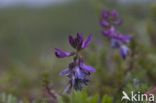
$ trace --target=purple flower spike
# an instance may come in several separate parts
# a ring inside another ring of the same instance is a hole
[[[114,11],[113,9],[112,14],[115,20],[116,19],[120,16],[119,15],[118,12],[115,10]]]
[[[65,52],[64,52],[56,48],[54,49],[56,50],[55,54],[58,58],[62,58],[74,55],[76,53],[74,51],[70,52],[71,53]]]
[[[123,59],[125,60],[127,55],[129,55],[129,48],[123,45],[120,47],[120,53]]]
[[[65,75],[69,78],[69,82],[68,82],[69,84],[67,88],[65,89],[65,93],[70,93],[73,87],[77,92],[77,90],[81,90],[83,89],[83,85],[88,85],[89,80],[90,81],[87,77],[91,76],[91,73],[89,72],[93,72],[97,71],[91,66],[87,65],[84,64],[83,59],[79,54],[80,50],[81,50],[88,47],[91,42],[92,38],[92,37],[91,33],[84,42],[83,39],[83,34],[81,34],[77,33],[77,36],[75,38],[71,36],[68,37],[70,45],[75,49],[76,53],[74,51],[67,53],[69,52],[64,52],[56,48],[55,49],[55,54],[58,58],[62,58],[70,56],[73,56],[73,61],[70,63],[69,64],[68,69],[66,69],[61,72],[60,71],[60,75]],[[83,63],[83,64],[81,67],[81,63]]]
[[[118,48],[120,48],[120,53],[123,59],[126,59],[126,57],[129,53],[129,49],[125,46],[125,44],[129,44],[132,39],[132,36],[127,35],[123,35],[118,31],[117,31],[115,27],[118,26],[119,26],[123,23],[123,19],[121,19],[119,18],[119,14],[116,10],[110,11],[105,11],[103,8],[102,11],[102,16],[104,17],[100,18],[100,24],[102,25],[103,29],[101,32],[102,34],[103,35],[107,37],[111,40],[111,46],[113,49]]]
[[[82,48],[87,48],[91,42],[92,38],[92,34],[91,33],[88,37],[83,43],[81,48],[84,49]]]

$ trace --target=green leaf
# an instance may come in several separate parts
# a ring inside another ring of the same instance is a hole
[[[112,97],[108,97],[106,94],[104,97],[103,95],[102,102],[103,103],[112,103],[113,99]]]

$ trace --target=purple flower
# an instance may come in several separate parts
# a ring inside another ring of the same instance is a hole
[[[116,26],[120,26],[123,22],[123,19],[121,19],[119,20],[114,22],[114,23]]]
[[[70,69],[68,68],[66,69],[65,69],[59,74],[62,75],[66,75],[70,73]]]
[[[92,39],[92,35],[90,34],[85,41],[84,39],[83,41],[83,34],[81,34],[77,33],[77,36],[75,38],[70,35],[68,38],[69,40],[70,45],[76,50],[76,54],[74,51],[67,53],[69,52],[64,52],[56,48],[55,49],[55,54],[58,58],[62,58],[70,56],[73,56],[73,61],[69,64],[68,68],[63,70],[60,74],[61,75],[66,75],[69,79],[69,85],[71,86],[69,86],[64,90],[69,93],[70,90],[71,92],[72,87],[76,90],[82,90],[83,86],[84,85],[88,85],[89,80],[90,81],[87,77],[90,77],[91,76],[91,72],[95,72],[96,71],[92,66],[84,64],[83,58],[80,56],[79,55],[79,51],[80,51],[85,48],[87,48],[90,44]]]
[[[111,47],[114,48],[119,48],[121,44],[121,42],[119,40],[115,39],[111,39]]]
[[[84,75],[79,66],[75,66],[74,69],[75,74],[76,78],[80,79],[84,79]]]
[[[76,45],[75,38],[73,38],[70,34],[69,37],[68,37],[70,45],[74,48],[76,48]]]
[[[71,36],[69,36],[69,42],[73,48],[77,49],[78,50],[82,50],[84,48],[88,47],[91,42],[92,38],[92,37],[91,33],[85,41],[83,41],[83,34],[79,34],[79,32],[75,38],[74,38]]]
[[[110,15],[110,12],[108,11],[104,11],[106,10],[102,9],[102,15],[104,19],[109,19]]]
[[[120,35],[118,38],[124,43],[129,44],[133,37],[129,35]]]
[[[102,34],[103,35],[107,37],[111,40],[111,47],[115,49],[115,48],[119,48],[120,50],[121,57],[125,60],[127,55],[129,54],[129,50],[127,46],[125,46],[125,44],[129,44],[132,39],[132,36],[128,35],[123,35],[118,31],[115,29],[115,26],[118,26],[122,24],[123,23],[123,19],[119,19],[119,14],[116,10],[110,11],[105,11],[103,8],[102,10],[102,18],[100,20],[100,24],[102,25],[103,29],[101,32]]]
[[[90,44],[92,39],[92,35],[91,33],[83,43],[81,47],[81,49],[87,48]]]
[[[112,24],[115,26],[119,26],[123,23],[123,19],[119,19],[119,13],[115,10],[111,11],[107,11],[103,9],[102,10],[102,18],[100,19],[100,23],[102,27],[106,28],[110,26],[112,26]]]
[[[101,32],[104,36],[111,37],[115,35],[116,35],[117,32],[116,32],[114,27],[112,25],[112,28],[111,26],[109,30],[102,30],[102,32]]]
[[[121,45],[120,50],[121,57],[125,60],[127,55],[129,55],[129,48],[124,45]]]
[[[100,22],[101,26],[106,27],[110,26],[109,25],[109,23],[105,20],[101,19]]]
[[[112,14],[115,20],[116,19],[120,16],[119,15],[118,12],[115,10],[114,11],[113,9]]]
[[[64,52],[56,48],[55,47],[55,52],[56,50],[55,54],[58,58],[62,58],[74,55],[76,53],[74,51],[70,52],[71,53],[65,52]]]
[[[95,70],[92,66],[88,65],[85,65],[82,61],[82,63],[80,63],[80,68],[81,66],[82,70],[89,72],[96,72],[96,68]]]

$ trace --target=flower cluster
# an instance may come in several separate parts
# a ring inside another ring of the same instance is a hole
[[[100,23],[103,28],[103,30],[101,32],[104,36],[109,37],[111,41],[111,47],[114,48],[119,48],[120,50],[121,57],[124,59],[126,59],[126,57],[129,53],[129,48],[124,44],[129,44],[132,38],[132,36],[128,35],[123,35],[118,31],[115,29],[115,26],[119,26],[123,23],[123,19],[119,19],[119,15],[117,11],[116,10],[110,11],[105,11],[103,8],[102,13],[102,18],[100,19]]]
[[[83,34],[79,34],[79,32],[75,38],[70,35],[69,38],[69,42],[71,46],[76,50],[74,51],[68,52],[64,52],[56,48],[55,49],[55,54],[58,58],[62,58],[66,57],[73,56],[73,60],[69,65],[67,69],[63,70],[60,74],[61,75],[66,75],[69,79],[69,85],[68,87],[70,88],[67,88],[66,92],[69,92],[73,86],[75,90],[82,90],[82,86],[83,84],[88,85],[87,83],[90,81],[87,77],[91,76],[91,72],[95,72],[96,71],[92,66],[88,65],[85,64],[83,59],[82,56],[79,56],[79,51],[83,50],[83,49],[88,47],[91,42],[92,38],[92,37],[91,33],[86,40],[83,40]]]

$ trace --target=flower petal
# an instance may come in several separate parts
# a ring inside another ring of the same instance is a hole
[[[96,68],[95,70],[92,66],[88,65],[87,67],[89,72],[96,72]]]
[[[101,26],[106,27],[110,26],[109,25],[109,24],[106,20],[102,20],[101,18],[100,22]]]
[[[77,37],[77,39],[81,42],[83,42],[83,34],[81,33],[80,35],[78,32]]]
[[[121,43],[120,41],[116,39],[112,39],[111,42],[111,46],[112,48],[116,48],[120,47]]]
[[[114,27],[112,25],[111,28],[108,30],[104,30],[100,32],[105,36],[111,37],[112,36],[116,35],[116,31]]]
[[[115,20],[116,19],[120,16],[119,15],[118,12],[115,10],[114,11],[113,9],[112,14]]]
[[[111,35],[110,31],[106,30],[103,30],[101,31],[102,35],[110,37]]]
[[[133,37],[129,35],[120,35],[119,38],[121,40],[125,43],[127,44],[131,42],[130,41]]]
[[[120,48],[120,53],[122,58],[125,60],[127,55],[129,55],[129,48],[124,45],[123,44]]]
[[[104,11],[106,10],[102,9],[102,17],[103,15],[104,19],[108,19],[110,16],[110,12],[108,11]]]
[[[91,33],[88,37],[83,43],[81,48],[84,49],[82,48],[87,48],[91,42],[92,38],[92,34]]]
[[[122,24],[123,23],[123,19],[119,19],[121,20],[116,21],[114,24],[118,26]]]
[[[55,49],[56,52],[55,53],[56,57],[61,58],[62,58],[74,55],[76,53],[73,51],[69,53],[68,52],[64,52],[56,48]]]
[[[83,72],[96,72],[96,68],[95,70],[92,66],[88,65],[83,64],[85,63],[80,63],[80,67],[85,71]]]
[[[74,69],[76,77],[80,79],[83,79],[84,78],[84,74],[83,74],[78,66],[77,65]]]
[[[70,34],[69,37],[68,37],[70,45],[74,48],[76,48],[76,44],[74,39]]]
[[[83,41],[83,34],[79,34],[78,32],[76,40],[77,44],[78,51],[79,49],[80,51]]]
[[[68,68],[66,69],[65,69],[59,73],[61,74],[59,75],[66,75],[70,73],[70,69]]]

